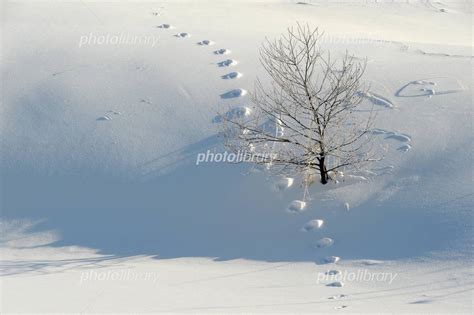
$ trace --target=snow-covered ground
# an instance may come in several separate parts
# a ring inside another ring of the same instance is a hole
[[[472,1],[377,0],[312,1],[251,0],[141,1],[102,2],[81,1],[2,1],[2,96],[0,110],[1,238],[0,312],[138,312],[258,313],[262,312],[323,313],[356,312],[473,313],[473,251],[472,82]],[[346,175],[340,184],[314,185],[306,204],[292,202],[303,197],[299,179],[276,179],[245,164],[195,163],[199,153],[223,151],[217,132],[220,112],[251,114],[247,109],[256,76],[265,77],[258,60],[258,50],[265,37],[274,38],[298,21],[324,30],[323,45],[337,58],[347,50],[368,61],[365,80],[373,89],[365,98],[377,108],[376,136],[387,148],[386,158],[363,173]]]

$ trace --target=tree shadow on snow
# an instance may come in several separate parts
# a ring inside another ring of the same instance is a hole
[[[249,172],[250,166],[246,164],[208,163],[195,164],[196,154],[215,151],[217,139],[212,137],[147,162],[137,168],[143,177],[141,181],[121,181],[103,176],[34,176],[30,174],[3,174],[3,192],[2,215],[4,220],[23,218],[43,221],[35,230],[58,230],[62,237],[49,247],[79,246],[98,250],[107,259],[145,255],[163,259],[186,257],[210,257],[217,260],[248,259],[275,262],[316,261],[327,255],[337,255],[344,259],[396,259],[416,256],[447,245],[434,232],[444,235],[454,233],[440,216],[425,214],[414,216],[411,208],[400,209],[401,205],[388,201],[382,204],[374,202],[360,206],[349,213],[317,200],[312,201],[308,210],[298,214],[289,214],[285,208],[292,200],[301,198],[301,190],[297,187],[283,193],[275,193],[265,174]],[[327,227],[314,233],[304,233],[300,229],[308,220],[322,217],[327,223]],[[315,240],[326,236],[335,238],[334,246],[324,249],[315,249]],[[48,267],[40,261],[37,266],[28,266],[23,270]],[[99,258],[89,263],[99,263]]]

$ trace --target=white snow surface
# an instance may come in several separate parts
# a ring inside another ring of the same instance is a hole
[[[102,313],[185,313],[382,313],[473,313],[473,280],[472,81],[472,2],[459,0],[425,1],[236,0],[164,1],[47,1],[5,1],[2,5],[2,97],[0,107],[0,197],[1,313]],[[266,78],[258,59],[258,49],[266,37],[275,38],[297,21],[320,27],[325,33],[323,48],[331,50],[333,59],[342,56],[346,50],[368,61],[365,79],[372,89],[366,101],[377,111],[376,136],[387,149],[386,158],[361,174],[346,173],[337,184],[313,185],[304,201],[304,211],[288,214],[287,207],[295,200],[302,200],[303,194],[299,178],[275,192],[275,180],[247,164],[195,163],[197,154],[223,151],[214,117],[234,108],[248,108],[255,77]],[[112,38],[148,37],[146,44],[112,43]],[[214,45],[196,45],[198,41],[208,38]],[[362,275],[384,275],[365,282]],[[177,38],[175,34],[192,34],[192,38]],[[214,54],[223,47],[229,55]],[[324,246],[315,246],[316,240],[324,240]],[[391,283],[381,278],[395,275]]]

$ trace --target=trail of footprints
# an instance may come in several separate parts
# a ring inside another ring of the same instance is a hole
[[[411,137],[408,135],[381,129],[373,129],[371,134],[384,136],[384,139],[390,140],[394,140],[403,144],[397,150],[406,152],[411,150]],[[377,94],[371,93],[365,93],[361,96],[367,99],[373,104],[392,109],[396,106],[388,99]],[[321,219],[312,219],[304,224],[301,228],[301,232],[313,232],[323,229],[325,222]],[[308,204],[304,201],[298,200],[293,200],[286,210],[290,213],[297,214],[306,210]],[[244,97],[247,93],[246,89],[236,88],[220,94],[221,99],[231,99]],[[245,106],[239,106],[232,109],[227,113],[227,117],[244,116],[250,116],[252,113],[252,109]],[[294,178],[288,177],[284,177],[275,182],[275,190],[280,191],[288,189],[294,185]],[[320,249],[331,247],[335,242],[331,237],[322,237],[316,241],[313,248]],[[233,67],[238,65],[238,61],[230,58],[216,62],[216,65],[221,68],[226,68]],[[243,74],[237,71],[232,71],[225,74],[221,75],[221,79],[228,80],[233,80],[241,78]],[[340,256],[326,256],[320,262],[321,264],[334,265],[340,261]],[[231,54],[231,50],[225,48],[221,48],[213,51],[212,53],[217,56],[222,56]],[[342,288],[345,284],[340,281],[336,281],[325,284],[326,286],[334,288]],[[212,46],[217,43],[208,39],[204,39],[196,43],[201,46]],[[183,39],[191,37],[190,33],[184,32],[179,32],[173,36]],[[325,274],[329,276],[336,276],[342,272],[336,269],[329,269]],[[341,300],[349,296],[342,294],[327,297],[331,300]],[[176,28],[170,24],[162,24],[156,27],[163,29],[172,29]],[[349,307],[346,305],[336,305],[334,309],[343,309]],[[221,122],[221,117],[215,117],[213,122]],[[391,171],[383,169],[383,172],[377,174],[381,175]],[[347,202],[345,207],[348,211],[350,207]],[[428,91],[425,92],[433,94],[434,92]],[[278,124],[274,123],[278,129]],[[106,119],[107,116],[102,116]]]
[[[220,94],[220,98],[228,100],[244,97],[247,93],[247,90],[240,88],[235,88]],[[309,232],[319,230],[325,225],[323,219],[313,219],[304,224],[300,231]],[[252,114],[252,109],[245,106],[239,106],[230,110],[226,115],[229,118],[237,116],[248,116]],[[305,211],[307,206],[306,201],[294,200],[289,206],[287,210],[291,213],[299,213]],[[275,185],[276,190],[281,191],[288,189],[294,185],[294,178],[288,177],[282,177]],[[323,237],[315,242],[315,248],[326,248],[334,245],[334,239],[327,237]],[[218,67],[223,68],[233,67],[238,65],[238,61],[230,58],[216,62]],[[225,74],[221,75],[221,79],[228,80],[233,80],[241,78],[243,74],[237,71],[232,71]],[[213,51],[212,53],[217,56],[231,55],[231,50],[225,48],[221,48]],[[335,264],[341,259],[337,256],[327,256],[322,261],[327,264]],[[214,46],[216,43],[208,39],[204,39],[196,43],[201,46]],[[186,32],[180,32],[173,36],[180,38],[188,38],[192,35]],[[338,281],[327,284],[330,287],[343,287],[343,283]],[[171,29],[175,28],[169,24],[162,24],[157,27],[163,29]],[[328,270],[327,275],[335,275],[341,272],[337,270]],[[330,297],[329,299],[340,299],[346,296],[341,294]],[[215,117],[213,122],[221,122],[222,117]],[[345,304],[335,308],[346,308]],[[276,127],[278,130],[278,122],[276,122]],[[383,102],[378,99],[377,102]],[[392,106],[384,104],[388,107]]]

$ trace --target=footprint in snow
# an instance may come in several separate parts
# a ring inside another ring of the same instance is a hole
[[[436,92],[434,89],[426,88],[421,88],[420,91],[426,92],[427,96],[430,98],[437,93]]]
[[[332,263],[336,263],[340,261],[340,257],[336,256],[327,256],[329,257],[325,257],[322,261],[323,263],[328,264]]]
[[[232,52],[228,49],[219,49],[215,51],[214,50],[214,54],[219,55],[224,55],[229,54]]]
[[[140,103],[143,103],[151,105],[154,104],[148,99],[142,99],[141,98]]]
[[[230,110],[226,113],[223,115],[218,115],[213,119],[213,123],[220,123],[225,119],[230,120],[235,118],[248,117],[252,114],[252,109],[248,107],[244,106],[240,106]]]
[[[107,121],[111,120],[111,117],[107,115],[103,115],[105,116],[101,116],[96,119],[98,121]]]
[[[334,307],[335,310],[343,309],[349,307],[345,305],[342,305]]]
[[[328,237],[326,237],[319,239],[316,243],[316,247],[319,248],[326,248],[332,246],[334,244],[334,240]]]
[[[325,272],[325,275],[329,275],[331,276],[340,274],[341,272],[338,270],[332,269],[334,270],[327,270],[329,271]]]
[[[392,139],[406,144],[396,149],[403,152],[409,152],[412,148],[412,146],[408,143],[412,141],[411,137],[408,135],[390,131],[385,130],[383,129],[375,128],[370,131],[373,135],[384,135],[386,140],[387,139],[389,140]]]
[[[333,300],[337,300],[342,299],[347,297],[347,295],[341,294],[337,295],[335,295],[328,298],[329,299]]]
[[[158,26],[157,27],[157,28],[164,29],[171,29],[175,27],[169,24],[162,24]]]
[[[386,98],[381,96],[374,93],[366,92],[359,92],[359,95],[369,100],[372,104],[388,108],[394,108],[395,106],[391,101]]]
[[[198,45],[204,46],[208,46],[215,45],[213,44],[215,43],[210,40],[203,40],[199,42],[198,41]]]
[[[393,173],[394,166],[392,165],[388,165],[390,166],[381,167],[372,169],[376,174],[376,175],[380,175],[391,174]]]
[[[367,260],[362,260],[357,262],[357,264],[364,265],[362,266],[367,266],[380,265],[384,263],[383,261],[377,260],[365,259]]]
[[[239,97],[245,96],[247,93],[247,91],[239,88],[240,89],[235,89],[228,92],[224,93],[220,95],[222,99],[238,98]]]
[[[385,137],[385,139],[393,139],[402,142],[411,142],[411,137],[407,135],[394,133]]]
[[[221,67],[226,67],[233,66],[237,65],[238,62],[236,60],[228,59],[229,60],[225,60],[218,63],[218,66]]]
[[[410,144],[407,144],[402,146],[396,149],[399,151],[406,152],[407,152],[411,150],[412,148]]]
[[[315,230],[322,228],[324,221],[320,219],[313,219],[315,220],[311,220],[304,224],[304,225],[301,230],[305,232],[307,232]]]
[[[222,79],[236,79],[242,77],[242,74],[238,72],[231,72],[222,76]]]
[[[185,32],[183,32],[176,34],[175,37],[182,38],[187,38],[191,36],[189,33]]]
[[[282,191],[289,188],[293,185],[294,181],[294,179],[289,177],[285,177],[278,180],[275,185],[276,190],[281,191]]]
[[[413,81],[409,82],[400,88],[395,94],[398,97],[426,97],[430,98],[436,95],[450,94],[462,92],[465,88],[460,81],[454,78],[444,77],[438,77],[436,78],[430,78],[418,80]],[[436,91],[434,88],[436,85]]]
[[[332,287],[343,287],[344,285],[344,283],[340,281],[337,281],[330,283],[325,286]]]
[[[298,200],[295,200],[289,205],[288,210],[290,212],[295,213],[300,212],[305,210],[306,206],[306,202]]]
[[[109,114],[101,116],[96,119],[98,121],[107,121],[112,120],[111,114],[112,115],[121,115],[122,113],[118,111],[109,110],[107,113],[109,113]]]

